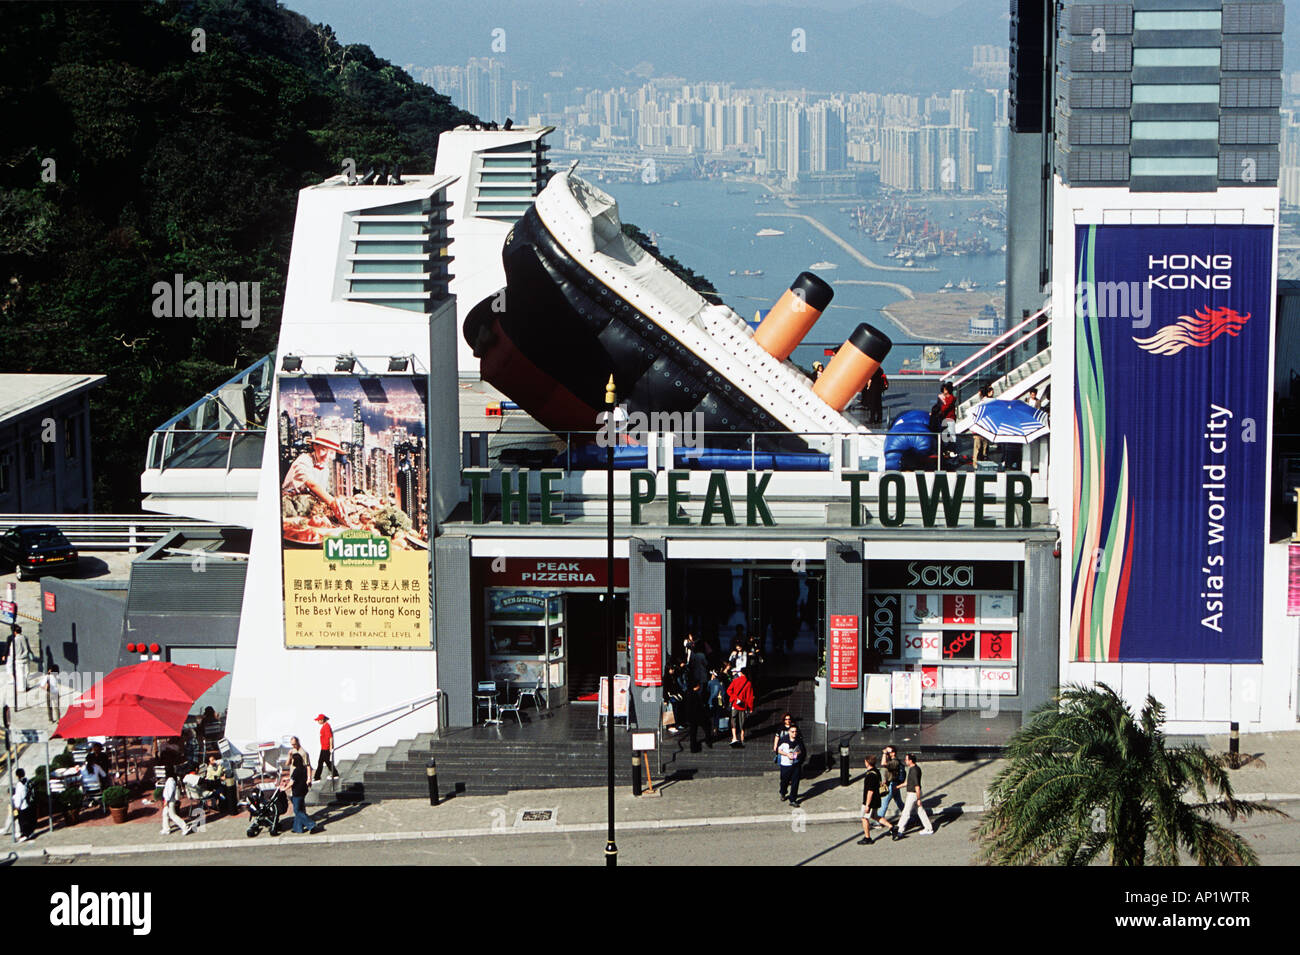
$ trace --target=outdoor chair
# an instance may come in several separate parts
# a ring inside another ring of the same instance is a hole
[[[546,691],[539,682],[518,684],[519,700],[521,704],[524,697],[529,697],[533,700],[533,704],[536,709],[540,710],[544,704],[549,710],[549,703],[546,699]]]
[[[507,683],[505,702],[500,702],[497,706],[498,722],[503,722],[503,716],[507,713],[512,713],[516,718],[518,724],[522,726],[522,720],[520,714],[520,709],[522,701],[523,693],[521,692],[516,695],[513,703],[509,702],[511,686]]]

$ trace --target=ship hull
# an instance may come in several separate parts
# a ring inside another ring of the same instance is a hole
[[[644,314],[586,270],[552,235],[534,208],[518,220],[502,251],[507,283],[504,293],[483,300],[466,319],[465,335],[482,363],[482,376],[552,431],[594,433],[606,383],[613,374],[619,399],[631,413],[692,415],[690,427],[704,430],[704,442],[711,447],[747,447],[753,433],[757,447],[773,450],[805,451],[809,445]]]

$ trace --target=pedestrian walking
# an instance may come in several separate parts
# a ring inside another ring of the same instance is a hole
[[[857,844],[868,845],[872,843],[870,829],[874,813],[878,810],[881,802],[882,776],[877,767],[878,758],[874,754],[865,756],[866,773],[864,779],[862,818],[863,837]]]
[[[15,782],[13,791],[11,795],[11,803],[18,826],[19,842],[30,841],[34,836],[36,817],[36,812],[24,769],[18,767],[15,771]]]
[[[689,717],[691,725],[690,736],[690,748],[693,753],[700,751],[698,732],[703,727],[706,744],[711,748],[713,744],[713,726],[708,713],[708,666],[704,653],[699,649],[693,636],[688,634],[686,642],[689,654],[687,664],[687,704],[690,709]]]
[[[791,806],[796,807],[800,805],[798,795],[802,766],[806,757],[806,747],[801,737],[796,723],[791,723],[784,742],[780,743],[777,750],[778,764],[780,768],[780,783],[779,790],[781,801],[788,801]]]
[[[313,771],[308,752],[302,746],[298,737],[291,735],[288,757],[291,761],[293,755],[297,754],[301,757],[306,768],[309,774]]]
[[[909,753],[905,758],[907,770],[905,780],[906,798],[902,814],[896,826],[890,834],[895,841],[905,832],[913,811],[915,810],[923,827],[922,835],[934,835],[934,829],[921,800],[922,796],[921,783],[922,772],[914,755]]]
[[[897,756],[896,750],[892,745],[885,747],[882,751],[882,778],[885,785],[886,791],[879,810],[878,819],[884,822],[891,800],[897,805],[899,813],[903,812],[904,804],[902,793],[904,779],[904,768]]]
[[[171,832],[171,827],[173,823],[183,835],[188,835],[192,831],[178,813],[180,789],[174,764],[167,764],[165,771],[165,779],[162,796],[161,835],[168,836]]]
[[[290,778],[287,784],[290,791],[291,802],[294,813],[292,831],[299,834],[316,832],[317,826],[305,812],[305,797],[309,789],[308,774],[301,755],[295,754],[290,758]]]
[[[754,710],[754,695],[752,686],[744,671],[739,671],[727,688],[727,695],[730,708],[732,741],[730,746],[744,748],[744,727],[746,716]]]
[[[314,779],[319,782],[322,778],[326,765],[330,767],[333,781],[337,782],[339,774],[333,760],[334,742],[334,735],[327,716],[322,713],[315,718],[320,725],[320,753]]]

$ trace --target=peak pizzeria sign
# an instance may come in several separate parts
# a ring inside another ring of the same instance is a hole
[[[849,504],[851,526],[899,527],[909,521],[928,527],[959,527],[964,522],[976,528],[1031,527],[1031,481],[1027,474],[892,472],[853,472],[840,475]],[[692,472],[684,470],[661,471],[633,470],[629,472],[630,525],[649,525],[648,509],[657,502],[666,504],[668,526],[777,526],[765,495],[774,472],[745,472],[745,491],[732,491],[726,471],[711,471],[703,495],[687,490]],[[499,502],[499,519],[494,523],[560,525],[566,522],[558,507],[565,495],[556,485],[567,477],[566,471],[539,470],[534,481],[527,470],[505,470],[495,474],[486,470],[468,470],[462,474],[469,487],[472,524],[485,524],[489,495]],[[999,478],[1005,478],[1005,486],[998,487]]]

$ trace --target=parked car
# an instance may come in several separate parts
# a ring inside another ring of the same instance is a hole
[[[49,573],[76,569],[79,562],[79,554],[59,529],[51,524],[13,527],[0,535],[0,570],[15,568],[19,579],[30,579]]]

